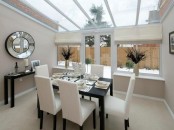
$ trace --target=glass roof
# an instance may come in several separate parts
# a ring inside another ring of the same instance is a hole
[[[155,21],[155,23],[161,22],[157,16],[159,15],[158,11],[159,1],[161,0],[20,0],[22,1],[40,12],[60,25],[58,31],[72,31],[89,29],[94,28],[94,29],[99,28],[110,28],[122,26],[129,26],[154,23],[152,22]]]

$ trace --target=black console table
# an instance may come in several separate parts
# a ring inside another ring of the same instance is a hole
[[[5,105],[8,104],[8,78],[10,80],[11,86],[10,85],[11,89],[11,97],[10,95],[11,101],[11,107],[14,107],[15,105],[15,96],[14,98],[15,94],[14,95],[15,91],[14,82],[15,79],[23,77],[28,75],[35,74],[35,72],[33,71],[29,71],[31,72],[21,72],[14,74],[9,74],[4,76],[4,103]]]

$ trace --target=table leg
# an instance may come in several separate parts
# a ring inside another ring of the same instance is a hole
[[[100,105],[100,130],[104,130],[105,128],[105,115],[104,117],[105,113],[104,102],[104,97],[100,97],[99,101]]]
[[[6,78],[4,78],[4,104],[8,104],[8,79]]]
[[[112,81],[111,81],[110,94],[112,97],[113,95],[113,85]]]
[[[11,79],[11,107],[14,107],[15,102],[14,91],[14,79]]]

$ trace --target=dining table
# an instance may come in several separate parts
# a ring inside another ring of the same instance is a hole
[[[110,90],[110,95],[113,96],[113,80],[109,78],[106,78],[100,77],[96,80],[98,81],[93,81],[93,83],[89,85],[91,86],[89,90],[85,91],[83,90],[85,89],[79,89],[79,94],[84,95],[82,96],[87,96],[91,97],[98,98],[99,102],[100,120],[100,130],[105,130],[105,102],[104,102],[105,100],[104,99],[109,90]],[[109,83],[107,87],[106,88],[102,88],[96,87],[96,82],[99,81],[100,81]],[[53,83],[53,88],[56,89],[58,89],[58,85],[54,84]],[[73,81],[75,82],[79,82],[77,81],[82,80],[82,78],[76,78],[78,79]],[[64,79],[69,80],[71,79],[67,77],[69,76],[64,76]],[[39,116],[39,100],[38,102],[38,118]]]

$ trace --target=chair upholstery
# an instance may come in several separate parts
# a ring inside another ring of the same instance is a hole
[[[49,74],[48,65],[44,64],[46,65],[41,65],[36,67],[35,69],[36,73],[36,75],[41,75],[42,76],[49,77]]]
[[[118,115],[124,118],[125,122],[125,130],[127,130],[127,127],[129,127],[129,115],[130,105],[133,93],[135,81],[135,74],[133,74],[130,79],[127,92],[125,100],[122,100],[122,99],[107,95],[105,98],[105,111],[108,115],[109,114],[117,116]]]
[[[51,80],[50,78],[42,76],[35,75],[35,79],[37,90],[40,106],[41,114],[42,112],[41,117],[41,121],[40,126],[42,129],[43,115],[43,111],[51,114],[54,115],[54,123],[56,123],[56,117],[57,111],[58,113],[61,109],[61,104],[59,96],[54,94],[52,85]],[[56,124],[54,124],[54,130],[56,129]]]
[[[61,104],[62,106],[63,119],[66,119],[71,121],[77,124],[82,127],[83,123],[88,117],[91,113],[95,114],[95,110],[96,106],[95,102],[84,99],[81,99],[79,93],[78,88],[76,84],[77,83],[62,80],[58,80],[59,87],[60,93]],[[93,116],[94,118],[94,115]]]
[[[95,64],[91,64],[91,75],[96,75],[100,77],[103,77],[104,70],[104,66],[102,65]]]

